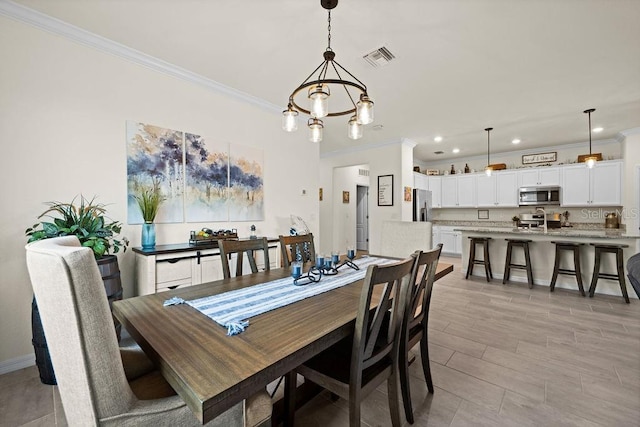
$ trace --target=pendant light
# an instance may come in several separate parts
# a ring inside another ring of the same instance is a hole
[[[327,47],[323,55],[324,60],[290,95],[287,109],[283,111],[283,127],[285,131],[291,132],[297,130],[296,117],[299,112],[310,115],[308,123],[310,131],[310,140],[319,143],[322,139],[323,122],[319,119],[326,117],[335,117],[345,115],[351,115],[348,124],[348,137],[355,140],[362,137],[363,130],[362,126],[372,123],[374,119],[374,102],[369,98],[366,85],[359,80],[351,73],[335,61],[335,53],[331,47],[331,10],[337,6],[339,0],[320,0],[321,6],[328,11],[328,28]],[[303,101],[303,93],[307,94],[308,109],[302,107]],[[335,96],[342,96],[343,93],[346,98],[335,102],[329,100]],[[342,110],[331,110],[330,105],[338,105]]]
[[[494,129],[490,127],[484,129],[487,133],[487,165],[485,169],[485,172],[487,176],[491,176],[492,172],[492,169],[490,161],[490,132]]]
[[[595,111],[595,109],[591,108],[592,109],[588,109],[583,112],[584,113],[588,114],[589,136],[589,156],[585,157],[585,162],[588,168],[593,168],[595,164],[595,163],[598,159],[597,156],[593,155],[592,152],[591,120],[591,113]]]

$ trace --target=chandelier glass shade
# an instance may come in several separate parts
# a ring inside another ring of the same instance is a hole
[[[585,163],[588,168],[593,168],[598,158],[592,154],[592,138],[591,131],[592,133],[591,126],[591,113],[595,111],[596,110],[592,108],[584,111],[583,112],[583,113],[588,114],[589,136],[589,154],[590,155],[585,158]]]
[[[487,133],[487,165],[485,169],[485,172],[487,176],[491,176],[493,168],[492,167],[490,161],[490,131],[494,129],[492,128],[484,128]]]
[[[310,139],[315,142],[321,141],[323,124],[321,118],[349,115],[348,128],[348,136],[352,139],[358,139],[362,137],[364,125],[372,123],[374,119],[373,102],[368,95],[366,86],[351,73],[335,61],[335,53],[331,47],[331,10],[337,6],[338,0],[321,0],[322,7],[328,11],[328,40],[327,47],[323,55],[323,61],[290,95],[287,109],[283,111],[283,127],[285,131],[291,132],[297,130],[297,125],[293,123],[299,113],[309,115],[308,126],[310,130]]]

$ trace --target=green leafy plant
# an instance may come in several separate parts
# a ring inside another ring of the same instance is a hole
[[[115,236],[121,232],[121,223],[117,221],[107,222],[105,205],[95,202],[95,197],[89,201],[81,195],[79,206],[75,205],[76,197],[70,203],[48,202],[49,208],[37,218],[50,217],[53,222],[43,221],[35,224],[31,227],[26,229],[25,234],[29,237],[28,242],[68,235],[74,235],[78,237],[82,246],[92,248],[96,259],[108,254],[112,249],[115,254],[122,248],[125,252],[129,241],[124,237],[118,240]]]
[[[520,219],[519,216],[514,215],[512,218],[512,221],[517,222],[519,222]]]
[[[152,187],[143,189],[139,194],[134,196],[134,197],[138,203],[143,219],[147,223],[151,223],[155,220],[160,204],[167,199],[161,194],[159,186],[156,182]]]

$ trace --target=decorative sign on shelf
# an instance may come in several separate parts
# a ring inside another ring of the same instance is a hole
[[[528,164],[543,163],[553,162],[557,161],[557,152],[547,152],[545,153],[541,153],[526,155],[522,155],[522,164],[524,165]]]
[[[378,177],[378,206],[393,206],[393,175],[383,175]]]

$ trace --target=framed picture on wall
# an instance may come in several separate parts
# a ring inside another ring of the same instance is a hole
[[[413,201],[412,200],[412,188],[407,186],[405,186],[404,189],[404,201],[409,202]]]
[[[343,191],[343,197],[342,195],[343,203],[348,204],[350,199],[349,198],[349,191]]]
[[[393,185],[394,178],[393,175],[383,175],[378,177],[378,206],[393,206],[393,200],[394,196]]]

